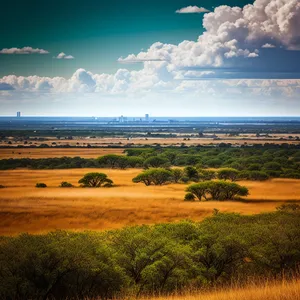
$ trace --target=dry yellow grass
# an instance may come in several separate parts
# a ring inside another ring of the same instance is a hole
[[[46,143],[51,146],[53,142],[58,146],[68,145],[72,146],[76,146],[80,145],[85,147],[84,151],[81,149],[74,149],[74,151],[78,151],[79,154],[94,149],[87,149],[85,145],[89,144],[95,146],[109,147],[113,145],[124,146],[128,144],[133,144],[137,146],[142,145],[150,145],[160,144],[163,146],[179,146],[183,143],[190,146],[215,144],[224,143],[231,143],[235,145],[254,144],[262,144],[269,143],[280,144],[284,143],[295,144],[299,144],[300,140],[290,139],[288,134],[276,134],[271,137],[261,137],[257,138],[256,135],[250,134],[242,134],[239,136],[232,137],[227,134],[217,134],[218,139],[214,139],[211,134],[207,134],[205,137],[201,138],[197,136],[190,136],[189,140],[185,138],[179,133],[177,133],[177,137],[146,137],[135,137],[128,139],[125,137],[115,137],[95,138],[91,139],[86,137],[80,137],[69,140],[62,139],[58,139],[54,137],[44,137],[47,141],[31,141],[36,146]],[[24,145],[24,141],[15,141],[11,138],[12,146],[16,147],[19,145]],[[0,146],[7,146],[7,141],[0,141]],[[0,156],[1,158],[1,153],[5,149],[0,149]],[[110,150],[114,152],[115,148]],[[295,137],[300,135],[292,135]],[[21,152],[18,147],[18,152]],[[44,152],[44,149],[40,150]],[[65,149],[64,151],[69,151]]]
[[[300,201],[300,180],[278,179],[265,182],[244,182],[240,183],[249,187],[250,195],[246,202],[213,202],[192,203],[183,201],[186,185],[180,184],[175,184],[158,187],[153,186],[147,187],[142,184],[134,184],[131,180],[141,171],[136,169],[125,170],[99,169],[77,169],[73,170],[17,170],[0,172],[0,184],[8,187],[0,190],[0,235],[14,235],[24,231],[32,233],[45,232],[57,229],[82,230],[99,230],[122,227],[126,225],[145,224],[153,224],[161,222],[171,222],[185,219],[200,220],[212,214],[213,209],[216,208],[223,212],[235,212],[250,214],[271,211],[287,200]],[[75,185],[84,174],[93,171],[104,172],[112,178],[117,186],[113,188],[92,189],[76,188],[58,189],[60,182],[67,181]],[[48,189],[38,189],[34,187],[37,182],[44,182],[48,185]]]
[[[50,148],[52,149],[46,148],[18,148],[14,149],[10,148],[11,149],[0,149],[0,159],[19,158],[33,158],[31,159],[46,158],[63,157],[65,156],[70,157],[74,157],[79,156],[83,158],[97,158],[97,157],[109,154],[116,154],[120,155],[124,153],[124,149],[107,148],[84,148],[86,149],[78,148]]]
[[[216,292],[206,293],[195,295],[178,296],[168,297],[148,298],[143,300],[300,300],[300,280],[295,280],[290,282],[273,283],[267,283],[261,286],[257,286],[253,285],[248,287],[237,289],[230,289],[222,291]]]

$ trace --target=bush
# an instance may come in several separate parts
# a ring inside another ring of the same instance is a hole
[[[176,223],[136,226],[102,232],[77,232],[57,231],[45,234],[34,235],[26,234],[10,237],[1,237],[0,248],[0,299],[127,299],[146,298],[150,295],[159,295],[161,299],[166,299],[165,295],[184,292],[190,288],[207,291],[231,287],[233,282],[243,285],[249,282],[249,278],[255,282],[263,278],[270,279],[286,277],[291,279],[293,274],[298,274],[300,259],[300,215],[298,210],[250,215],[242,215],[234,213],[224,213],[214,210],[214,215],[201,222],[181,221]]]
[[[196,198],[194,194],[192,193],[187,193],[184,198],[184,201],[195,201]]]
[[[0,189],[2,189],[6,187],[4,185],[0,185]]]
[[[85,175],[84,176],[84,177],[79,180],[78,183],[81,184],[82,187],[89,187],[98,188],[103,186],[107,187],[108,185],[111,186],[113,185],[113,181],[110,179],[109,179],[107,175],[103,173],[98,173],[94,172],[96,173],[89,173]]]
[[[47,188],[47,185],[44,183],[36,183],[36,186],[34,187],[39,188]]]
[[[293,203],[287,203],[289,204],[284,204],[276,208],[278,211],[291,212],[300,211],[300,205]]]
[[[74,187],[71,183],[67,182],[61,182],[60,187],[63,188],[69,188]]]

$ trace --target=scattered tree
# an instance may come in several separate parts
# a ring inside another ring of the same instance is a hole
[[[146,170],[134,178],[133,179],[133,183],[138,183],[142,182],[147,186],[152,185],[150,184],[157,185],[162,185],[172,181],[173,177],[172,171],[161,168],[155,168],[157,169],[152,169]]]
[[[88,173],[81,179],[80,179],[78,183],[80,184],[84,187],[91,187],[95,188],[104,187],[108,187],[113,185],[113,181],[107,177],[107,175],[103,173]]]
[[[210,199],[222,201],[227,200],[233,200],[237,196],[247,196],[249,193],[248,189],[235,183],[232,183],[224,181],[206,181],[199,183],[190,185],[186,190],[186,192],[191,193],[197,197],[199,201],[202,201],[202,197],[206,200]]]

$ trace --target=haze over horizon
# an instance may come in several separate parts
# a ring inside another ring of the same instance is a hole
[[[300,116],[300,2],[296,0],[212,0],[196,0],[152,1],[146,4],[136,0],[123,1],[119,0],[104,1],[88,0],[83,3],[79,1],[55,0],[43,5],[35,0],[28,3],[18,0],[13,3],[6,2],[2,6],[4,13],[0,23],[0,115],[14,115],[19,110],[24,115],[73,116],[86,116],[113,117],[121,115],[132,116],[143,116],[146,112],[153,116],[187,117],[224,116]]]

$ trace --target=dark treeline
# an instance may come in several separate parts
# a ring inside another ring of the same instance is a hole
[[[0,160],[0,169],[4,170],[7,169],[26,168],[35,169],[55,169],[78,168],[118,168],[122,169],[131,168],[167,168],[173,166],[193,166],[199,169],[216,168],[233,168],[240,172],[238,178],[253,180],[264,180],[270,177],[300,178],[300,150],[293,146],[281,146],[274,147],[246,147],[242,148],[222,147],[215,148],[203,147],[175,148],[139,148],[125,149],[127,156],[115,155],[108,155],[100,157],[97,159],[86,159],[78,157],[71,158],[69,157],[53,158],[35,159],[22,158],[24,159],[6,159]]]
[[[221,286],[237,281],[241,283],[250,278],[265,278],[278,276],[284,272],[285,276],[294,272],[299,267],[300,257],[300,215],[299,206],[288,204],[272,213],[250,216],[243,216],[236,214],[222,214],[215,210],[215,215],[200,223],[185,220],[179,223],[132,227],[106,232],[85,232],[79,233],[59,231],[43,235],[33,235],[23,234],[17,237],[0,237],[0,299],[83,299],[87,297],[100,299],[123,298],[127,295],[158,294],[166,294],[188,288],[203,289]]]

